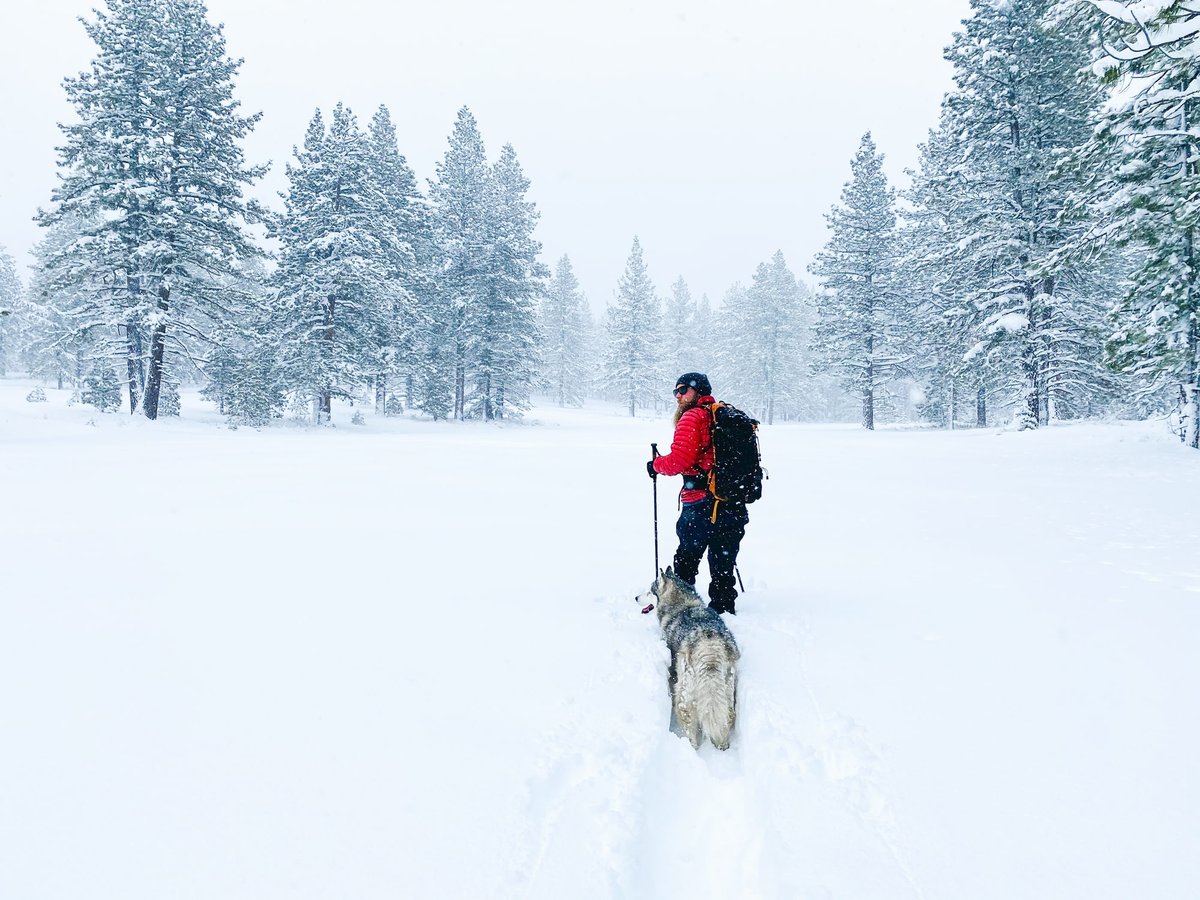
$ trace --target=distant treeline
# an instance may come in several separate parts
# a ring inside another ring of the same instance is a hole
[[[59,184],[38,217],[45,230],[31,284],[22,289],[9,257],[0,262],[0,362],[73,387],[99,405],[123,406],[152,418],[178,411],[178,385],[196,381],[232,420],[260,424],[288,412],[326,421],[334,398],[373,402],[382,414],[414,410],[435,418],[511,418],[527,408],[534,391],[569,405],[597,395],[637,409],[667,406],[671,379],[685,370],[708,370],[719,392],[765,420],[923,420],[949,428],[1011,422],[1022,428],[1086,416],[1172,414],[1184,441],[1196,448],[1200,369],[1200,295],[1194,245],[1200,214],[1200,2],[1094,2],[1090,0],[972,0],[972,13],[945,52],[955,78],[903,196],[889,186],[872,135],[864,135],[839,203],[828,213],[829,241],[811,266],[816,292],[799,282],[779,252],[714,304],[692,296],[682,276],[660,297],[636,237],[605,321],[595,323],[566,255],[549,271],[542,263],[528,181],[511,145],[490,162],[471,111],[461,109],[435,177],[423,191],[400,150],[390,114],[381,106],[364,130],[346,106],[315,114],[289,165],[283,212],[271,212],[247,197],[264,170],[245,162],[240,145],[259,117],[242,114],[233,95],[238,67],[200,0],[112,0],[86,26],[97,47],[91,68],[64,83],[77,120],[63,127]]]

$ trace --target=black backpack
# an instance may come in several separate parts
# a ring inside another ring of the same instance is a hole
[[[709,474],[709,490],[717,500],[745,504],[754,502],[762,496],[762,482],[766,476],[762,468],[757,433],[759,422],[735,407],[719,401],[708,406],[712,419],[712,439],[716,462]]]

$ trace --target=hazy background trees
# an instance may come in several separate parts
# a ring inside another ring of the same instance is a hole
[[[864,135],[806,285],[777,250],[714,299],[694,295],[684,271],[655,285],[652,249],[634,237],[623,273],[603,309],[592,310],[565,254],[551,271],[543,262],[530,180],[510,144],[490,158],[472,111],[460,109],[434,176],[423,189],[406,159],[388,108],[378,108],[364,129],[347,103],[315,114],[289,162],[281,210],[272,214],[249,198],[265,168],[245,162],[242,145],[259,117],[241,113],[234,94],[238,68],[200,0],[113,0],[84,25],[96,48],[91,68],[63,82],[77,119],[63,127],[58,184],[38,218],[46,229],[27,280],[0,253],[0,370],[18,368],[112,407],[115,383],[126,409],[152,418],[178,411],[178,384],[191,381],[232,420],[260,424],[287,412],[323,423],[334,401],[373,404],[378,413],[492,420],[519,416],[539,390],[563,406],[603,397],[630,411],[670,409],[673,378],[690,369],[709,372],[717,393],[769,423],[784,420],[860,420],[865,427],[915,421],[948,428],[1008,424],[1025,429],[1083,416],[1173,414],[1188,445],[1200,444],[1200,315],[1194,245],[1199,191],[1196,4],[1026,0],[998,4],[978,0],[945,51],[955,78],[905,187],[898,193],[883,173],[884,153]]]

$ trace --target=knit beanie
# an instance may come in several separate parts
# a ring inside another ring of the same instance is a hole
[[[708,378],[705,374],[697,372],[692,372],[681,375],[675,382],[676,386],[683,385],[691,387],[696,389],[699,395],[704,396],[711,395],[712,390],[710,382]]]

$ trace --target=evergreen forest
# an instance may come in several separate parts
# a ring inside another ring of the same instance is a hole
[[[1095,417],[1164,418],[1188,447],[1200,448],[1200,2],[1196,0],[978,0],[944,51],[954,77],[904,185],[890,184],[873,134],[862,134],[838,201],[826,212],[826,244],[804,269],[771,250],[721,297],[694,296],[683,273],[659,273],[631,221],[628,256],[602,315],[595,315],[568,256],[544,261],[530,179],[512,145],[488,148],[471,109],[459,109],[433,176],[423,185],[411,168],[386,105],[360,116],[345,103],[315,111],[286,164],[287,188],[271,207],[254,197],[266,167],[246,158],[243,145],[262,114],[243,112],[236,98],[239,67],[202,0],[112,0],[82,23],[95,47],[89,67],[62,82],[74,116],[61,125],[57,184],[47,186],[30,276],[0,247],[0,373],[18,371],[74,392],[78,401],[154,419],[180,414],[180,387],[195,386],[234,424],[261,426],[285,417],[322,424],[336,401],[372,405],[378,414],[493,421],[519,418],[536,396],[566,407],[596,397],[636,412],[667,408],[671,378],[686,370],[708,371],[720,394],[764,421],[858,421],[867,429],[889,424],[1036,429],[1057,421]]]

